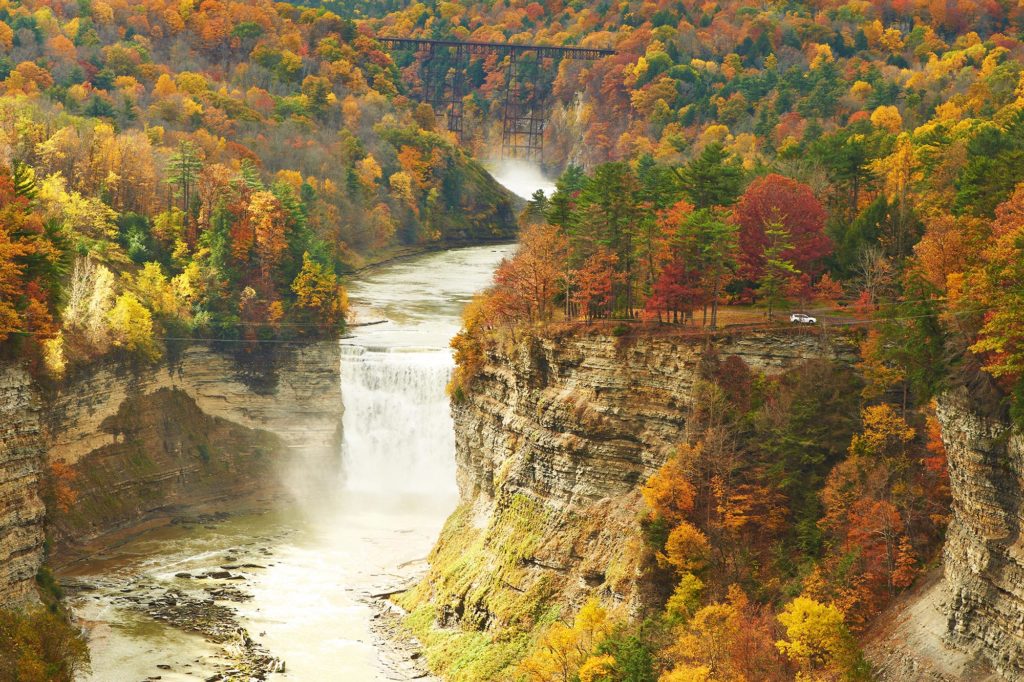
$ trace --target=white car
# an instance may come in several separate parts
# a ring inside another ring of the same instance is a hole
[[[805,314],[799,313],[795,313],[790,315],[790,322],[794,323],[805,324],[817,324],[817,318]]]

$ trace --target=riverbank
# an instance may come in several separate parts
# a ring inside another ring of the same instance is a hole
[[[507,246],[515,244],[517,240],[505,238],[499,238],[492,240],[477,240],[470,242],[443,242],[394,247],[382,250],[367,259],[365,263],[354,269],[347,277],[351,278],[390,265],[434,253],[470,248],[480,247]]]
[[[311,521],[293,504],[234,512],[201,513],[177,518],[172,524],[148,530],[62,570],[60,576],[77,619],[89,631],[94,661],[93,679],[109,682],[159,678],[166,680],[208,680],[265,679],[275,673],[290,673],[296,679],[330,679],[331,670],[346,670],[352,679],[422,680],[425,676],[416,642],[398,636],[397,617],[380,597],[414,583],[424,572],[429,533],[415,532],[423,541],[409,543],[412,527],[390,527],[370,519],[346,517],[353,532],[336,535],[332,525]]]

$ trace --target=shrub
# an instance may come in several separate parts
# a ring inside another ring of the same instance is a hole
[[[80,673],[90,672],[88,648],[81,632],[59,615],[40,608],[22,611],[0,610],[0,682],[73,682]]]

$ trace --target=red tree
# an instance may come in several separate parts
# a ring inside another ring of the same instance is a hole
[[[737,203],[735,214],[740,227],[739,239],[742,255],[745,275],[753,279],[759,277],[764,267],[764,253],[767,243],[766,226],[777,223],[787,231],[792,248],[782,254],[783,258],[792,262],[798,270],[813,276],[821,271],[821,260],[832,252],[832,242],[823,230],[827,214],[809,186],[778,174],[770,174],[753,181]]]
[[[613,288],[616,278],[617,255],[602,247],[593,254],[576,273],[576,283],[577,289],[572,296],[573,302],[581,311],[588,321],[610,314],[613,301]]]
[[[652,315],[656,315],[660,321],[663,313],[674,322],[678,322],[681,314],[683,318],[708,299],[702,281],[702,272],[690,267],[680,258],[676,258],[665,266],[653,286],[651,296],[646,300],[645,311]]]

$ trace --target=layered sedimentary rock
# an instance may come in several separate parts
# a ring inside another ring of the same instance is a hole
[[[510,350],[494,350],[464,396],[453,402],[461,505],[449,521],[433,556],[430,576],[405,602],[415,608],[429,599],[441,624],[493,629],[539,618],[551,604],[577,607],[586,594],[600,594],[640,612],[646,602],[644,585],[638,580],[639,541],[640,486],[683,441],[688,409],[706,347],[704,338],[647,336],[619,338],[594,333],[521,342]],[[774,373],[808,358],[828,358],[851,362],[856,359],[856,345],[850,335],[829,338],[813,332],[796,329],[720,336],[713,341],[718,356],[738,355],[757,372]]]
[[[42,560],[44,539],[43,524],[45,510],[39,494],[40,469],[43,447],[38,411],[38,397],[28,374],[19,366],[0,367],[0,604],[20,604],[34,599],[33,579]]]
[[[1006,679],[1024,679],[1024,539],[1020,533],[1024,516],[1024,435],[1005,419],[985,416],[978,411],[965,390],[948,393],[940,400],[938,412],[948,456],[953,506],[944,552],[945,585],[949,596],[946,603],[947,640],[961,649],[975,652],[989,663],[998,675]]]
[[[157,367],[140,369],[116,364],[96,367],[68,380],[48,395],[44,419],[47,444],[46,463],[69,474],[63,482],[70,491],[74,503],[54,506],[53,521],[60,540],[80,540],[183,505],[237,497],[281,485],[281,465],[294,458],[336,455],[340,424],[339,348],[335,342],[281,349],[272,356],[272,367],[264,361],[246,361],[202,345],[191,345],[173,361]]]
[[[287,463],[296,458],[336,458],[341,424],[339,346],[335,341],[283,347],[261,358],[244,358],[196,343],[154,367],[106,361],[82,370],[55,385],[41,386],[16,362],[0,366],[0,607],[34,599],[33,579],[43,561],[44,517],[48,514],[49,529],[59,551],[99,534],[172,513],[183,507],[229,499],[280,488]]]

